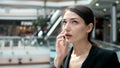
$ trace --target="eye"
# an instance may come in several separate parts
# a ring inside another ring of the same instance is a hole
[[[67,22],[66,21],[62,21],[62,23],[64,26]]]
[[[77,21],[73,21],[70,23],[75,24],[79,24],[79,22]]]

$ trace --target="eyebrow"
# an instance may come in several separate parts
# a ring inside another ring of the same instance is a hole
[[[77,18],[71,18],[70,20],[79,19]],[[62,19],[65,20],[67,19]]]
[[[79,19],[77,18],[71,18],[70,20]]]

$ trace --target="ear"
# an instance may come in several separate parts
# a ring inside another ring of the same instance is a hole
[[[93,27],[93,23],[90,23],[87,27],[87,31],[88,33],[92,31]]]

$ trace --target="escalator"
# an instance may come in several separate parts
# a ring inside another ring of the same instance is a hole
[[[61,11],[60,10],[56,10],[55,12],[50,19],[50,23],[47,28],[48,28],[47,33],[46,31],[45,39],[46,39],[51,36],[51,35],[56,28],[59,24],[60,23],[62,18],[60,14],[61,14]]]

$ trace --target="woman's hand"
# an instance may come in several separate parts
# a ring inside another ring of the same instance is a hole
[[[66,42],[65,37],[65,31],[63,31],[57,36],[56,41],[56,54],[57,52],[54,62],[55,66],[58,68],[60,67],[63,61],[67,54],[68,50],[68,42]]]

